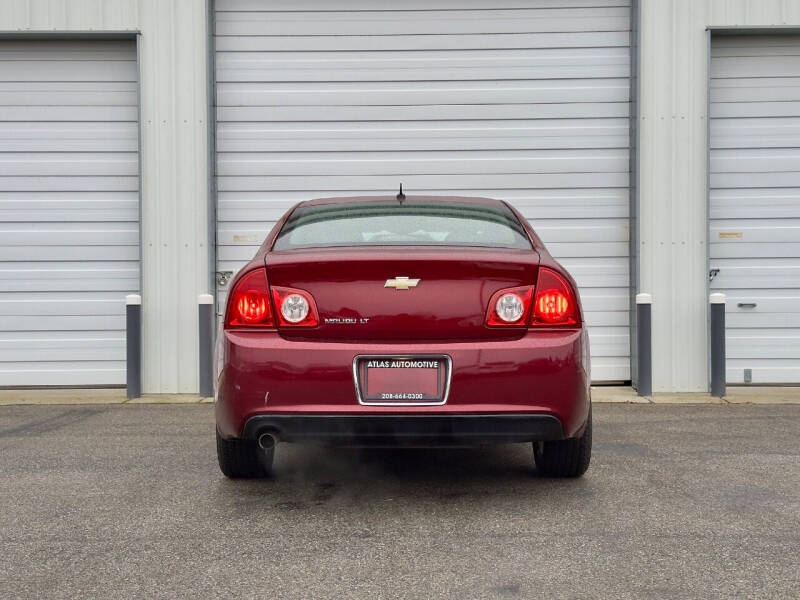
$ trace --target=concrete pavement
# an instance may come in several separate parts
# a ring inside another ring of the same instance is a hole
[[[800,515],[800,405],[716,405],[600,404],[595,407],[595,447],[592,465],[584,479],[565,481],[540,478],[532,467],[530,445],[510,445],[468,450],[379,450],[278,446],[275,479],[263,481],[228,481],[218,472],[214,451],[212,405],[5,406],[0,411],[0,598],[164,598],[187,597],[297,598],[694,598],[797,598],[799,589]]]

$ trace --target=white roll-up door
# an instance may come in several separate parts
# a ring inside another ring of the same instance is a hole
[[[710,268],[719,272],[712,278],[711,289],[727,294],[726,322],[727,380],[732,383],[800,383],[800,36],[716,36],[712,42],[711,76],[710,197]]]
[[[124,295],[139,291],[138,108],[136,48],[133,40],[30,40],[0,40],[0,386],[112,385],[125,383]]]
[[[250,258],[278,217],[295,202],[313,197],[395,193],[401,181],[407,193],[472,195],[508,199],[528,217],[554,254],[576,277],[590,325],[594,380],[629,380],[629,144],[630,6],[627,0],[503,0],[438,0],[378,6],[365,0],[272,0],[217,0],[215,14],[219,271],[234,271]]]

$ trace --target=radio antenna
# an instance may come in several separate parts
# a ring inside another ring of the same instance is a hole
[[[397,200],[401,203],[407,198],[403,192],[402,182],[401,181],[399,188],[399,192],[396,196]]]

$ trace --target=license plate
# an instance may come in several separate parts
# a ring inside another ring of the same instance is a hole
[[[358,356],[354,362],[354,376],[359,402],[368,405],[438,405],[446,403],[450,374],[450,360],[448,356]]]

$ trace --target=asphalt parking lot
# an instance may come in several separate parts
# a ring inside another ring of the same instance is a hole
[[[216,469],[212,405],[0,406],[0,598],[196,597],[326,598],[743,597],[800,597],[800,405],[611,405],[595,406],[595,448],[592,466],[584,479],[563,481],[537,477],[527,444],[460,450],[380,450],[279,446],[274,480],[228,482]]]

